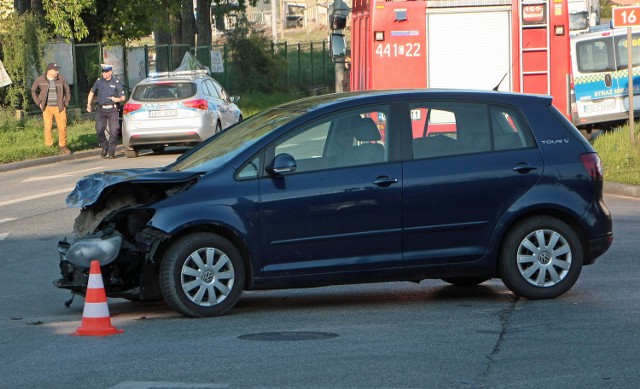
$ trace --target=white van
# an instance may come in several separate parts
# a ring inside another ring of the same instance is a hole
[[[606,123],[610,124],[627,119],[629,110],[628,92],[627,49],[627,28],[621,28],[617,29],[603,28],[601,30],[571,37],[571,50],[573,81],[571,110],[573,122],[577,127],[589,128],[596,124]],[[633,80],[634,92],[634,106],[635,116],[640,116],[640,29],[634,29],[632,43]]]

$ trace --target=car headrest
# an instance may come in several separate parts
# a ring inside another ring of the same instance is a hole
[[[367,142],[380,141],[381,137],[380,133],[373,119],[369,118],[361,118],[355,122],[353,129],[353,134],[356,140],[362,142]]]

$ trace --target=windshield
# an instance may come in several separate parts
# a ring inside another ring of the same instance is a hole
[[[197,91],[197,87],[195,83],[191,82],[159,82],[151,84],[141,84],[135,87],[132,95],[132,99],[142,102],[151,102],[167,100],[183,99],[191,97],[195,95]]]
[[[253,116],[224,131],[217,136],[207,141],[192,152],[187,154],[168,167],[169,171],[197,171],[201,172],[210,171],[219,167],[244,150],[268,133],[300,116],[303,112],[297,110],[273,108]]]
[[[571,14],[569,16],[570,31],[585,30],[589,28],[589,23],[587,11],[577,13]]]

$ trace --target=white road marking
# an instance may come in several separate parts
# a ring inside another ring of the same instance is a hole
[[[0,219],[0,224],[3,223],[9,222],[17,219],[13,218],[3,218],[5,219]]]
[[[22,181],[23,183],[28,182],[41,181],[62,178],[85,173],[90,171],[99,170],[103,170],[105,169],[104,165],[99,167],[91,168],[87,169],[68,172],[56,175],[31,177]]]
[[[0,241],[4,240],[9,234],[10,233],[0,233]]]
[[[0,207],[13,204],[36,199],[49,196],[56,195],[62,193],[68,193],[72,191],[75,187],[67,188],[49,192],[23,197],[11,200],[0,202]]]

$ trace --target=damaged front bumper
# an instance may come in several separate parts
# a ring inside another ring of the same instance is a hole
[[[61,278],[53,282],[56,287],[69,290],[75,294],[85,295],[89,277],[90,261],[99,260],[105,290],[107,297],[118,298],[124,298],[136,301],[149,301],[161,299],[157,276],[157,266],[148,259],[148,252],[161,241],[161,234],[146,231],[140,235],[146,237],[147,243],[140,242],[142,250],[124,240],[122,236],[116,235],[105,237],[91,237],[83,238],[71,243],[65,240],[58,242],[59,265],[61,274]]]
[[[99,261],[107,297],[119,297],[137,301],[160,299],[158,265],[153,259],[156,248],[168,237],[165,233],[151,226],[150,221],[155,213],[153,204],[186,190],[196,183],[201,174],[193,172],[166,172],[156,169],[129,169],[98,173],[82,178],[67,198],[67,206],[82,208],[74,223],[74,240],[71,244],[66,239],[58,243],[59,264],[62,277],[53,283],[56,287],[70,290],[75,294],[85,295],[89,276],[90,263],[94,260]]]

